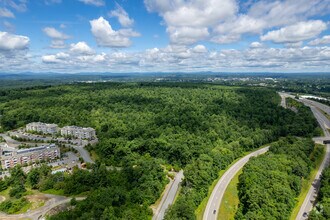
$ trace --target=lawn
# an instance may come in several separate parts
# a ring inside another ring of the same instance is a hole
[[[239,182],[239,176],[242,172],[242,170],[240,170],[234,177],[231,181],[227,188],[222,200],[217,219],[220,220],[230,220],[234,219],[235,214],[237,210],[239,204],[239,200],[237,186]]]
[[[195,209],[195,213],[197,220],[202,220],[203,218],[203,216],[207,203],[212,192],[217,183],[225,172],[234,164],[239,160],[245,156],[264,147],[269,146],[272,144],[267,144],[258,148],[253,150],[254,151],[247,152],[239,158],[238,158],[235,160],[224,170],[219,171],[218,178],[215,180],[214,180],[212,184],[209,188],[208,196],[205,198],[203,200],[196,210]]]
[[[62,196],[64,195],[64,191],[62,189],[58,190],[52,189],[48,189],[50,190],[43,191],[43,193],[48,194],[50,194]]]

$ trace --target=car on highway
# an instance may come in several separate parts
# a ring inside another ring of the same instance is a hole
[[[216,210],[214,210],[213,213],[214,215],[216,212]]]

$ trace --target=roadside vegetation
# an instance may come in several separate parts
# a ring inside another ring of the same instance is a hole
[[[249,219],[265,219],[269,220],[274,219],[289,219],[292,211],[295,206],[296,202],[295,198],[300,194],[302,185],[302,180],[308,178],[315,160],[312,159],[315,145],[311,139],[306,139],[291,137],[279,139],[279,141],[271,145],[269,152],[264,155],[251,159],[243,169],[243,173],[239,177],[239,182],[238,186],[240,203],[235,218],[240,220]]]
[[[203,199],[207,196],[210,185],[218,177],[219,171],[227,168],[229,164],[249,151],[288,135],[303,136],[317,136],[317,123],[310,112],[299,111],[296,113],[279,107],[280,98],[275,91],[264,88],[247,88],[229,87],[197,83],[92,83],[5,90],[1,91],[0,102],[0,124],[3,129],[8,130],[21,127],[30,122],[39,121],[58,124],[60,126],[73,125],[96,128],[99,144],[87,147],[97,155],[98,161],[94,171],[75,171],[70,178],[59,174],[50,176],[39,190],[61,189],[66,196],[89,191],[88,197],[85,201],[79,202],[74,209],[51,218],[56,219],[99,218],[101,216],[113,216],[109,219],[121,218],[128,219],[148,219],[153,215],[149,206],[158,199],[167,182],[164,170],[161,165],[172,166],[178,169],[183,168],[185,176],[181,192],[174,206],[168,211],[166,219],[195,219],[195,211]],[[123,167],[123,170],[110,172],[103,170],[103,166]]]
[[[311,220],[325,220],[330,219],[330,167],[327,167],[323,172],[321,178],[321,184],[320,189],[317,200],[318,201],[316,205],[310,213],[308,219]]]

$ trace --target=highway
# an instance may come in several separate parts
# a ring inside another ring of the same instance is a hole
[[[290,98],[288,97],[293,98],[294,98],[294,96],[286,93],[280,92],[277,93],[280,95],[281,99],[281,105],[283,108],[287,108],[286,103],[286,98]]]
[[[243,167],[249,160],[252,156],[253,157],[266,153],[269,149],[269,146],[268,146],[253,152],[244,157],[238,161],[227,170],[220,179],[216,185],[208,201],[203,217],[204,220],[216,220],[218,215],[221,202],[226,189],[230,182],[233,178]]]
[[[307,99],[299,99],[301,100],[305,103],[316,107],[327,113],[329,116],[330,114],[330,106],[328,106],[324,104],[314,101]]]
[[[175,197],[179,189],[179,185],[182,181],[184,177],[183,172],[183,170],[180,170],[175,177],[174,181],[173,182],[170,187],[169,191],[165,193],[162,199],[158,209],[157,209],[155,214],[152,219],[153,220],[163,220],[167,209],[171,204],[173,204]]]
[[[312,209],[320,187],[320,177],[324,168],[325,168],[329,165],[330,157],[330,144],[326,145],[326,154],[324,160],[323,160],[321,165],[309,190],[296,218],[296,220],[304,220],[308,218],[307,214],[305,213],[309,213]],[[310,107],[314,115],[324,132],[325,136],[330,138],[330,135],[328,130],[330,123],[329,119],[322,114],[318,109],[319,108],[325,111],[328,107],[322,109],[317,103],[315,106],[315,102],[305,99],[300,100],[306,105]]]

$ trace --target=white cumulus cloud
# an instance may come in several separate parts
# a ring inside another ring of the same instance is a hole
[[[43,31],[46,35],[52,39],[50,47],[52,48],[61,49],[59,48],[64,48],[66,47],[65,40],[69,39],[71,37],[61,32],[56,29],[52,27],[47,27],[43,29]]]
[[[317,36],[323,31],[327,29],[327,24],[320,20],[310,20],[312,21],[300,22],[296,23],[296,24],[284,27],[278,30],[270,31],[261,37],[262,42],[263,41],[272,41],[275,43],[295,43],[306,40],[310,39]]]
[[[94,50],[88,46],[86,42],[79,42],[75,44],[71,44],[70,47],[70,52],[80,54],[93,54],[94,52]]]
[[[70,55],[66,53],[62,52],[58,53],[54,55],[46,55],[42,56],[42,61],[45,63],[63,63],[67,62],[68,58],[70,58]]]
[[[30,39],[28,37],[24,36],[11,34],[7,32],[0,32],[0,50],[4,50],[8,51],[9,50],[20,50],[28,48],[29,43]]]
[[[90,21],[91,29],[91,31],[95,38],[97,43],[99,46],[108,47],[129,47],[132,43],[130,39],[130,37],[136,37],[140,34],[130,29],[121,29],[117,31],[113,30],[109,22],[102,17],[99,18]]]

